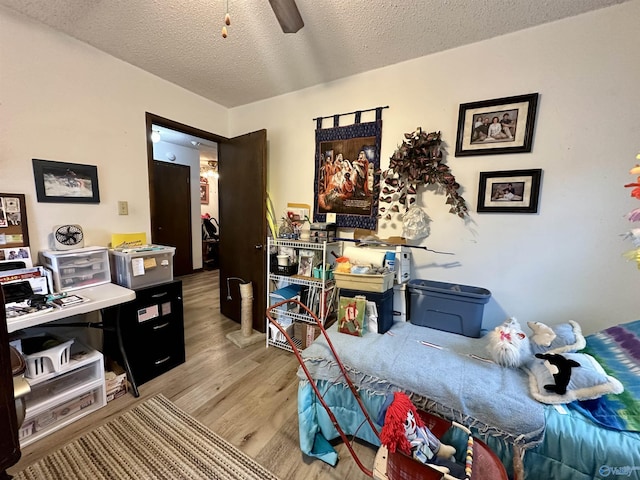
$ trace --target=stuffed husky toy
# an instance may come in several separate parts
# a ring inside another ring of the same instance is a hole
[[[511,317],[503,323],[487,334],[489,343],[487,347],[492,358],[499,365],[507,367],[519,367],[522,363],[523,359],[530,356],[531,352],[529,340],[522,330],[520,325],[516,318]]]

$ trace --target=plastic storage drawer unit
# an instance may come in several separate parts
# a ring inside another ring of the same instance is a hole
[[[148,247],[142,247],[138,249],[131,249],[121,250],[113,249],[109,251],[113,281],[122,286],[132,289],[142,288],[173,281],[173,257],[175,253],[175,247],[153,245]]]
[[[353,290],[341,288],[339,294],[343,297],[351,298],[360,295],[365,297],[367,301],[375,302],[378,313],[378,334],[385,334],[391,327],[393,323],[393,290],[391,289],[381,293],[372,292],[357,290]]]
[[[86,247],[77,249],[62,251],[40,251],[40,262],[52,272],[54,287],[55,291],[60,292],[74,290],[98,285],[111,282],[110,267],[106,247]]]
[[[471,337],[480,337],[484,305],[490,300],[491,292],[484,288],[433,281],[416,279],[409,282],[410,304],[409,318],[412,324],[429,327]]]

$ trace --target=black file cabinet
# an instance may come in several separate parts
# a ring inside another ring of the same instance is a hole
[[[104,352],[124,364],[118,344],[117,332],[118,312],[119,307],[119,327],[123,346],[135,384],[140,385],[185,362],[183,306],[181,281],[177,281],[136,289],[136,299],[120,306],[106,309],[103,318],[108,329],[104,337]]]

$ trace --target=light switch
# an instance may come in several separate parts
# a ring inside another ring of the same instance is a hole
[[[118,214],[121,215],[128,215],[128,202],[126,201],[118,201]]]

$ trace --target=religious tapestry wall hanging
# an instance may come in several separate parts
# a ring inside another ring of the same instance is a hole
[[[336,213],[336,226],[375,230],[377,226],[381,135],[382,123],[381,115],[383,107],[376,108],[376,121],[361,123],[361,112],[355,112],[333,116],[334,122],[333,128],[322,128],[322,118],[317,118],[315,164],[314,201],[314,213],[313,217],[315,222],[325,222],[327,213]],[[339,116],[355,114],[355,123],[347,126],[339,126]]]

